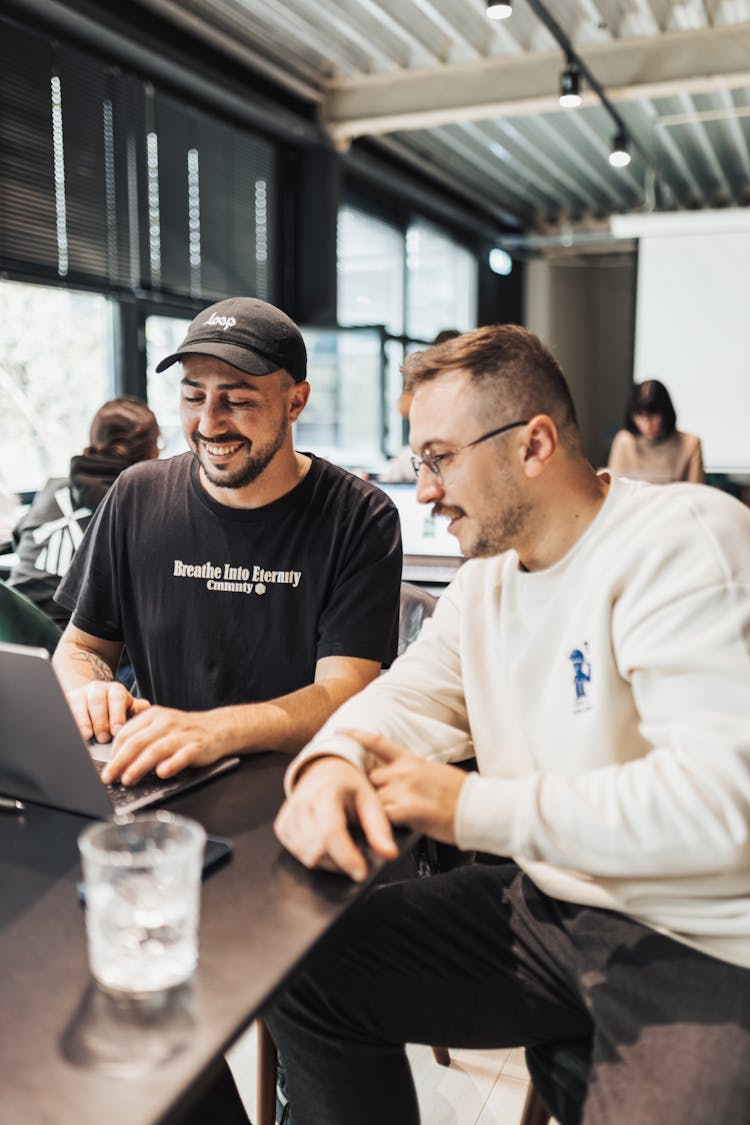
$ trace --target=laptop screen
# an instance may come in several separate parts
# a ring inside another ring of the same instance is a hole
[[[431,506],[418,503],[416,493],[416,484],[402,483],[375,482],[393,501],[398,511],[400,519],[404,556],[420,556],[462,558],[461,550],[457,539],[448,532],[448,520],[443,517],[432,518]]]

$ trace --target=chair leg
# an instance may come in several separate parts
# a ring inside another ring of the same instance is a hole
[[[551,1119],[550,1115],[530,1082],[528,1086],[525,1102],[520,1121],[520,1125],[548,1125]]]
[[[444,1047],[433,1047],[432,1048],[433,1055],[438,1065],[445,1067],[450,1067],[450,1057],[449,1050]]]
[[[257,1038],[257,1081],[256,1100],[257,1125],[275,1125],[276,1099],[276,1069],[277,1053],[275,1044],[263,1019],[259,1018],[256,1022]]]

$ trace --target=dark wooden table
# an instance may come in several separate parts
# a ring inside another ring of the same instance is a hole
[[[2,989],[0,1008],[0,1121],[22,1125],[138,1125],[175,1119],[199,1092],[213,1060],[236,1039],[314,945],[363,889],[342,876],[306,870],[282,850],[271,825],[281,800],[285,756],[269,753],[246,759],[237,770],[169,803],[170,808],[198,819],[209,833],[231,837],[235,848],[232,860],[208,876],[203,884],[199,966],[195,979],[160,1009],[120,1010],[93,986],[87,965],[83,911],[75,894],[80,872],[76,841],[86,819],[29,805],[22,816],[0,812],[0,958]]]

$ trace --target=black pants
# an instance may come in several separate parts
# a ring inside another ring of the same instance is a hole
[[[750,1121],[750,972],[692,950],[614,912],[571,905],[546,897],[513,865],[469,867],[435,877],[380,887],[351,909],[266,1018],[286,1065],[295,1125],[416,1125],[420,1117],[404,1044],[408,1042],[471,1048],[496,1048],[590,1039],[594,1045],[583,1120],[588,1125],[695,1125]]]

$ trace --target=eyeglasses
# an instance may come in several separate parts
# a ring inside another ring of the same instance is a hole
[[[416,475],[418,478],[421,466],[425,464],[437,481],[442,479],[442,474],[441,464],[448,461],[464,450],[470,448],[502,434],[514,428],[528,424],[528,419],[510,423],[491,431],[468,443],[453,450],[433,455],[426,455],[420,458],[413,455],[410,459]]]

